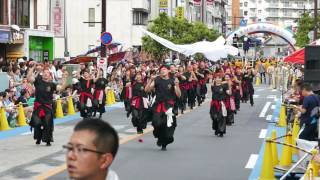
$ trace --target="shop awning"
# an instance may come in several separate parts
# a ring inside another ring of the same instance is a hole
[[[289,55],[290,56],[285,57],[284,62],[299,64],[304,64],[305,56],[305,48],[303,48],[301,49],[296,51]],[[319,39],[315,41],[314,40],[311,44],[310,42],[310,45],[320,45],[320,39]]]
[[[11,39],[11,31],[10,30],[0,29],[0,43],[9,43]]]

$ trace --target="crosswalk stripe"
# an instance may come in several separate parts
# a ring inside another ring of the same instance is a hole
[[[272,119],[272,115],[267,115],[266,119],[267,121],[271,121]]]
[[[259,158],[258,154],[251,154],[249,159],[245,167],[246,169],[250,169],[254,168],[255,165],[257,160],[258,160],[258,156]]]
[[[261,129],[259,136],[260,139],[264,139],[266,137],[267,133],[267,129]]]
[[[261,117],[265,117],[266,112],[267,114],[268,109],[271,104],[271,102],[266,102],[266,103],[259,116],[261,119]]]

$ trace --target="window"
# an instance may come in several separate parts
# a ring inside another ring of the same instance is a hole
[[[244,7],[247,7],[248,6],[248,2],[244,2]]]
[[[18,25],[22,27],[29,27],[30,21],[29,23],[30,13],[30,0],[11,0],[11,24],[15,24]]]
[[[143,11],[133,11],[133,25],[146,25],[148,20],[148,13]]]
[[[243,3],[240,3],[240,7],[244,6],[243,5]]]
[[[258,10],[258,14],[261,14],[262,12],[262,10]]]
[[[244,11],[244,16],[247,16],[248,15],[248,11]]]
[[[95,27],[95,22],[94,24],[95,20],[95,8],[89,8],[89,27]]]
[[[8,11],[8,1],[6,0],[1,0],[0,3],[0,24],[8,24],[8,13],[7,15]]]

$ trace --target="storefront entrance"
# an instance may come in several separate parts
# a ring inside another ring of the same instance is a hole
[[[29,36],[29,57],[35,60],[40,62],[46,60],[50,60],[51,62],[54,58],[53,53],[53,38],[51,37],[43,37],[33,36]]]

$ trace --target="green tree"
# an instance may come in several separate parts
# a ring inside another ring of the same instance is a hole
[[[313,30],[314,25],[314,21],[313,18],[310,17],[309,13],[303,13],[298,22],[298,27],[296,35],[296,45],[300,47],[304,47],[305,45],[309,44],[310,38],[309,40],[308,33],[312,30]]]
[[[185,19],[181,19],[168,17],[165,13],[161,13],[158,18],[154,20],[149,24],[148,31],[149,31],[157,35],[174,43],[179,44],[188,44],[203,40],[214,41],[220,34],[215,30],[208,29],[207,26],[201,23],[196,23],[194,24],[190,23]],[[169,51],[169,50],[148,36],[144,36],[142,40],[142,46],[143,50],[153,55],[157,59],[162,59]],[[172,31],[172,36],[170,36],[170,28]]]

